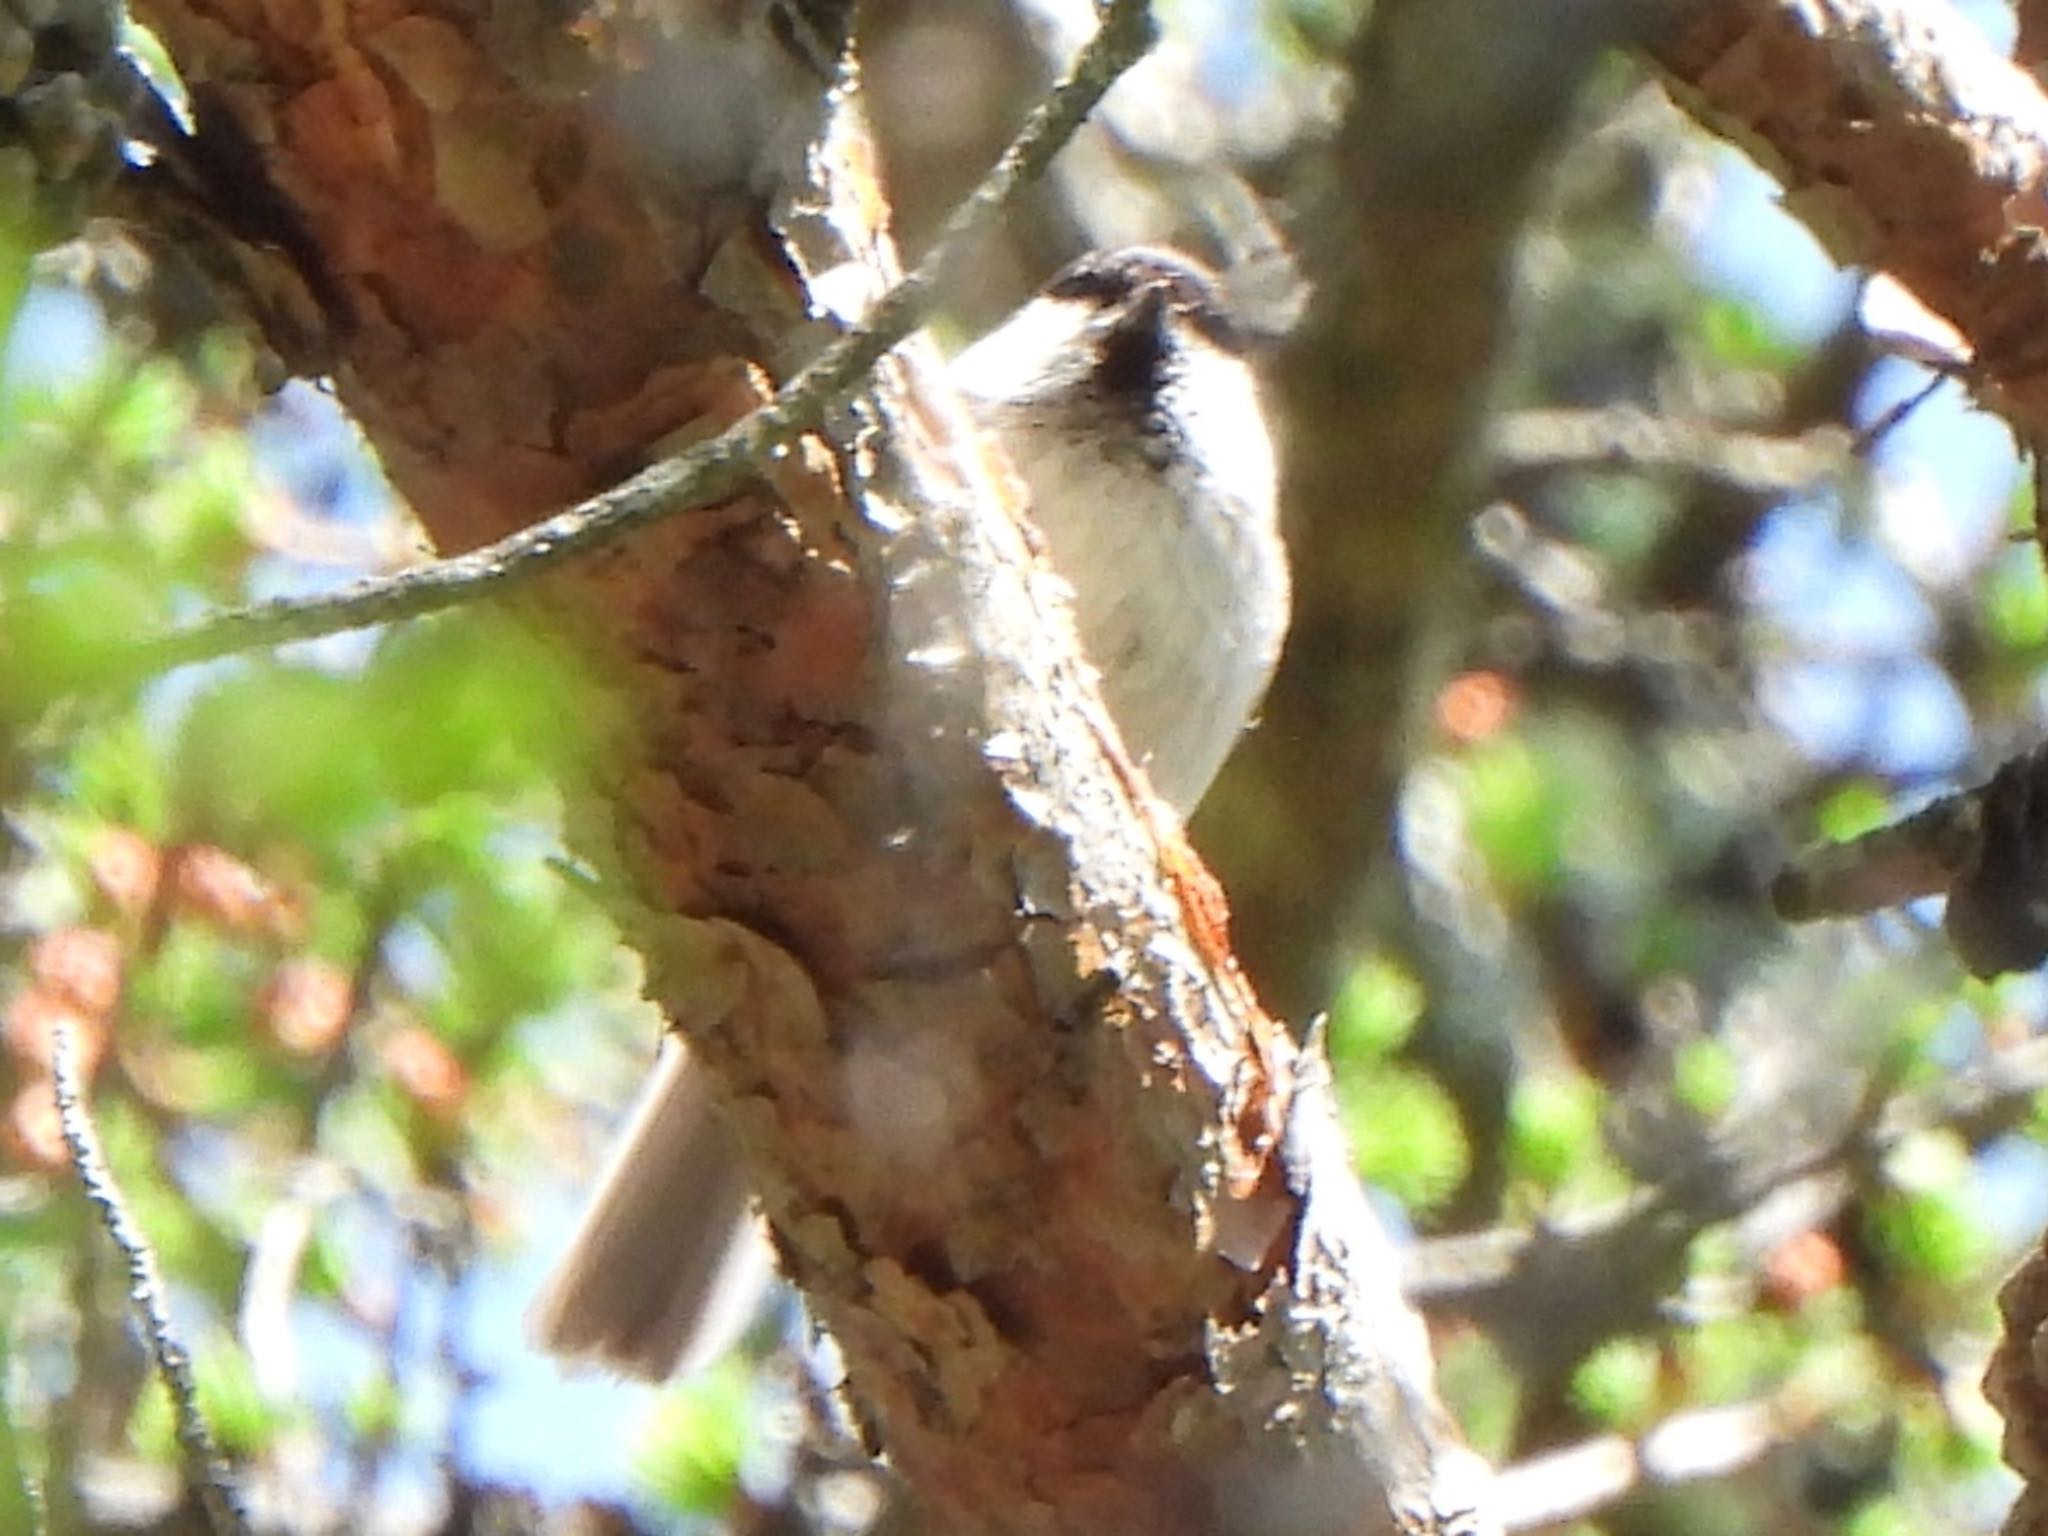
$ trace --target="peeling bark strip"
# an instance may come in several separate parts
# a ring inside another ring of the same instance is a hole
[[[1351,1173],[1312,1059],[1260,1010],[1220,943],[1220,901],[1175,827],[1148,819],[1003,483],[913,348],[829,434],[776,465],[772,487],[588,560],[537,589],[528,617],[595,655],[636,734],[620,747],[609,798],[576,808],[584,849],[633,871],[652,989],[723,1077],[787,1266],[845,1346],[852,1396],[940,1529],[1063,1533],[1487,1531],[1486,1479],[1436,1402],[1424,1336]],[[243,251],[320,295],[337,387],[442,548],[471,549],[737,417],[813,346],[803,303],[876,291],[891,261],[867,150],[848,111],[825,123],[827,75],[807,41],[834,6],[724,0],[593,4],[565,31],[516,6],[460,9],[165,0],[137,8],[166,41],[206,114],[231,117],[252,178],[294,212],[313,252]]]
[[[1964,333],[1974,347],[1977,379],[1987,401],[2030,436],[2048,429],[2048,251],[2041,236],[2048,219],[2048,103],[2028,75],[1992,52],[1976,30],[1939,0],[1703,0],[1654,51],[1695,115],[1749,153],[1784,186],[1787,203],[1841,261],[1889,271]]]

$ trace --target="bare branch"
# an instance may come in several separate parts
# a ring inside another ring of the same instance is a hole
[[[2048,102],[2028,75],[1998,55],[1954,7],[1922,0],[1704,0],[1675,10],[1681,19],[1654,50],[1684,107],[1749,153],[1784,186],[1786,207],[1805,222],[1840,261],[1887,271],[1963,334],[1974,352],[1979,392],[2029,436],[2048,426],[2048,287],[2042,279],[2043,182],[2048,170]]]
[[[876,303],[870,313],[785,384],[771,400],[712,438],[576,505],[481,548],[389,576],[371,577],[329,593],[251,604],[102,655],[88,677],[58,677],[41,683],[52,694],[116,685],[178,666],[438,612],[535,579],[569,559],[594,552],[657,520],[731,496],[755,479],[772,458],[819,424],[828,409],[864,379],[878,361],[919,327],[971,241],[1039,177],[1118,77],[1148,51],[1157,35],[1149,0],[1107,0],[1097,31],[1059,82],[1028,118],[983,182],[952,214],[926,257]]]
[[[1503,416],[1492,426],[1490,447],[1507,467],[1575,467],[1678,472],[1706,476],[1749,491],[1780,493],[1806,489],[1840,477],[1853,467],[1850,436],[1837,429],[1822,429],[1795,437],[1731,430],[1713,423],[1676,421],[1633,409],[1591,410],[1523,410]]]
[[[2048,957],[2048,748],[2037,747],[2004,761],[1984,786],[1938,800],[1902,820],[1854,839],[1812,850],[1795,861],[1775,879],[1771,894],[1779,914],[1792,922],[1858,914],[1945,891],[1944,933],[1959,959],[1979,978],[2032,969]]]
[[[1944,892],[1974,861],[1982,841],[1984,789],[1943,796],[1902,819],[1851,839],[1818,845],[1793,859],[1772,882],[1771,898],[1778,915],[1791,923],[1861,915]]]
[[[171,1399],[177,1438],[208,1519],[218,1536],[249,1536],[251,1527],[234,1477],[202,1413],[190,1357],[172,1330],[161,1275],[152,1249],[130,1215],[106,1161],[85,1098],[79,1072],[77,1040],[71,1027],[59,1027],[53,1042],[51,1067],[62,1132],[86,1195],[127,1264],[130,1298],[159,1376]]]

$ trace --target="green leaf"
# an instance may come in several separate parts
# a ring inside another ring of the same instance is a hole
[[[1543,1073],[1529,1075],[1517,1083],[1509,1105],[1507,1161],[1514,1174],[1546,1188],[1556,1188],[1579,1166],[1601,1152],[1600,1127],[1602,1095],[1597,1085],[1577,1074]]]
[[[1729,370],[1744,369],[1781,372],[1799,362],[1802,353],[1779,334],[1758,306],[1735,297],[1707,297],[1698,307],[1695,331],[1716,363]]]
[[[381,750],[387,743],[354,680],[301,667],[258,665],[227,679],[196,702],[178,738],[175,775],[181,823],[213,829],[218,837],[252,836],[262,829],[294,836],[332,861],[342,859],[348,838],[390,807],[391,791]]]
[[[20,163],[0,161],[0,360],[14,336],[14,323],[28,289],[36,242],[19,212],[28,199],[17,194],[27,190],[10,185],[13,179],[9,172]],[[5,425],[5,414],[12,414],[14,402],[7,394],[0,393],[0,423]]]
[[[1893,1494],[1864,1501],[1847,1515],[1841,1523],[1842,1536],[1918,1536],[1924,1529],[1923,1522],[1912,1512],[1906,1501]]]
[[[153,840],[160,840],[171,826],[169,785],[158,745],[138,714],[121,714],[93,723],[76,738],[65,771],[70,805],[86,818],[132,827]]]
[[[1837,842],[1847,841],[1881,827],[1893,818],[1890,799],[1880,787],[1868,781],[1859,780],[1844,785],[1829,795],[1819,808],[1816,818],[1818,829],[1825,840]]]
[[[1676,1346],[1697,1402],[1718,1403],[1735,1401],[1779,1379],[1796,1363],[1801,1343],[1799,1333],[1782,1318],[1756,1313],[1711,1318],[1676,1336]]]
[[[363,709],[381,734],[396,796],[407,805],[431,805],[447,794],[463,791],[517,794],[571,774],[593,744],[599,713],[594,691],[580,685],[561,652],[517,626],[489,615],[470,614],[404,628],[382,643],[360,682]]]
[[[1984,622],[1990,633],[2006,650],[2021,652],[2035,650],[2048,643],[2048,574],[2043,573],[2039,549],[2031,545],[2005,550],[1995,561],[1981,586]]]
[[[1518,1371],[1502,1354],[1496,1342],[1478,1329],[1446,1330],[1438,1350],[1438,1385],[1457,1422],[1464,1430],[1473,1448],[1494,1461],[1510,1459],[1517,1443],[1517,1418],[1522,1385]]]
[[[716,1516],[729,1507],[737,1487],[740,1464],[752,1419],[750,1377],[743,1363],[728,1361],[694,1377],[662,1398],[640,1433],[631,1458],[635,1483],[666,1510],[689,1515]]]
[[[262,1395],[245,1354],[226,1337],[217,1335],[202,1346],[185,1341],[190,1352],[199,1411],[224,1453],[240,1460],[262,1454],[293,1416]],[[167,1464],[180,1459],[170,1395],[160,1380],[138,1397],[130,1424],[131,1443],[142,1453]]]
[[[1673,1088],[1679,1100],[1704,1118],[1712,1119],[1725,1111],[1733,1101],[1739,1084],[1740,1074],[1733,1055],[1725,1044],[1715,1039],[1696,1037],[1686,1042],[1678,1051],[1673,1066]]]
[[[177,472],[153,488],[133,519],[163,572],[174,578],[198,582],[225,564],[237,570],[252,552],[242,526],[243,509],[259,491],[256,472],[244,442],[225,434],[210,433],[195,441]]]
[[[180,366],[165,358],[135,366],[116,362],[111,368],[130,367],[125,377],[116,372],[122,386],[111,392],[95,425],[96,469],[101,476],[112,470],[124,477],[138,470],[160,468],[152,462],[175,445],[182,448],[182,439],[192,430],[197,401],[196,392]]]
[[[190,1044],[226,1044],[238,1047],[249,1037],[251,992],[260,970],[252,955],[198,923],[172,924],[152,955],[132,969],[127,985],[132,1013],[165,1027],[174,1038]]]
[[[387,1373],[380,1371],[373,1374],[349,1396],[344,1411],[353,1433],[360,1441],[370,1444],[389,1442],[400,1432],[404,1418],[404,1404],[393,1379]]]
[[[292,1416],[262,1393],[248,1359],[242,1350],[224,1336],[212,1340],[209,1347],[194,1354],[193,1365],[199,1391],[200,1406],[224,1452],[241,1460],[261,1454]]]
[[[1356,1163],[1362,1176],[1390,1192],[1412,1210],[1427,1210],[1453,1195],[1470,1170],[1470,1148],[1456,1104],[1439,1084],[1420,1071],[1383,1063],[1339,1077],[1338,1094],[1346,1128],[1352,1138]]]
[[[1581,1362],[1573,1374],[1569,1390],[1573,1400],[1592,1420],[1612,1428],[1639,1428],[1651,1419],[1657,1407],[1662,1362],[1658,1347],[1648,1339],[1616,1337],[1601,1344]]]
[[[226,1234],[212,1214],[198,1210],[172,1180],[167,1170],[165,1139],[146,1113],[124,1098],[105,1093],[94,1105],[108,1161],[139,1230],[145,1234],[168,1278],[224,1291],[241,1278],[247,1255],[240,1234]]]
[[[1545,759],[1518,737],[1503,735],[1473,748],[1464,762],[1471,837],[1497,880],[1509,891],[1535,893],[1556,884],[1562,852],[1562,808]]]
[[[163,610],[161,586],[134,569],[130,559],[101,550],[92,553],[31,551],[8,561],[0,610],[0,655],[5,655],[9,672],[21,678],[92,676],[129,637],[156,629]]]
[[[1387,1056],[1404,1045],[1422,1015],[1426,998],[1421,984],[1393,958],[1372,953],[1351,969],[1330,1010],[1330,1053],[1341,1066]]]
[[[1941,1286],[1957,1286],[1988,1264],[1994,1248],[1980,1224],[1969,1213],[1958,1191],[1921,1191],[1891,1196],[1871,1203],[1870,1223],[1877,1242],[1897,1263],[1917,1276]]]

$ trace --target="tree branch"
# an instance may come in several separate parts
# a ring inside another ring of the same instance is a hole
[[[1117,78],[1148,51],[1157,37],[1149,0],[1106,0],[1098,28],[1065,75],[1032,112],[983,182],[954,210],[925,258],[882,297],[863,320],[840,336],[761,406],[717,435],[573,506],[476,550],[387,576],[368,578],[324,594],[271,600],[209,616],[184,628],[95,654],[93,675],[36,680],[46,695],[127,683],[177,666],[439,612],[534,580],[573,558],[597,551],[656,521],[723,499],[758,478],[772,458],[818,425],[829,408],[865,379],[878,361],[921,325],[976,234],[997,219],[1044,171]]]
[[[251,1528],[238,1486],[202,1412],[189,1355],[172,1330],[160,1269],[147,1239],[135,1225],[106,1161],[83,1094],[75,1033],[63,1025],[53,1041],[51,1067],[62,1132],[88,1201],[98,1210],[104,1228],[124,1258],[129,1276],[129,1295],[154,1365],[172,1404],[177,1439],[206,1514],[217,1536],[250,1536]]]
[[[1925,0],[1706,0],[1681,9],[1682,18],[1653,48],[1683,106],[1755,159],[1784,186],[1786,207],[1808,225],[1839,261],[1888,271],[1962,332],[1974,349],[1978,392],[2030,438],[2048,427],[2048,252],[2042,242],[2044,173],[2048,173],[2048,103],[2031,77],[1994,53],[1980,34],[1950,6]]]
[[[1614,469],[1643,473],[1676,472],[1704,476],[1747,491],[1782,494],[1815,487],[1846,474],[1854,465],[1851,435],[1838,429],[1819,429],[1796,437],[1733,430],[1711,423],[1674,420],[1627,408],[1623,409],[1527,409],[1503,415],[1491,425],[1489,447],[1503,471],[1573,467]]]

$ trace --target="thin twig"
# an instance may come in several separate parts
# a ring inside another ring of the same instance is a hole
[[[1100,24],[1065,76],[1031,114],[983,182],[954,211],[923,261],[879,300],[864,322],[842,336],[785,384],[775,397],[715,437],[555,515],[477,550],[311,597],[275,600],[233,609],[100,657],[87,676],[59,679],[52,691],[67,692],[134,681],[180,665],[433,613],[534,578],[567,559],[595,551],[663,517],[729,497],[757,476],[762,465],[819,423],[832,405],[864,380],[879,360],[918,328],[970,240],[1039,177],[1118,77],[1148,51],[1156,34],[1149,0],[1104,0]]]
[[[131,1217],[106,1161],[80,1085],[76,1035],[68,1026],[57,1029],[52,1046],[52,1074],[62,1133],[86,1196],[101,1216],[102,1224],[125,1259],[129,1277],[129,1294],[159,1375],[172,1401],[177,1438],[216,1536],[249,1536],[251,1526],[231,1471],[199,1407],[197,1386],[189,1355],[172,1331],[160,1272],[152,1249]]]
[[[1931,399],[1943,386],[1959,376],[1957,370],[1926,364],[1934,369],[1934,375],[1914,392],[1893,404],[1855,435],[1853,451],[1857,457],[1868,457],[1882,441]]]

